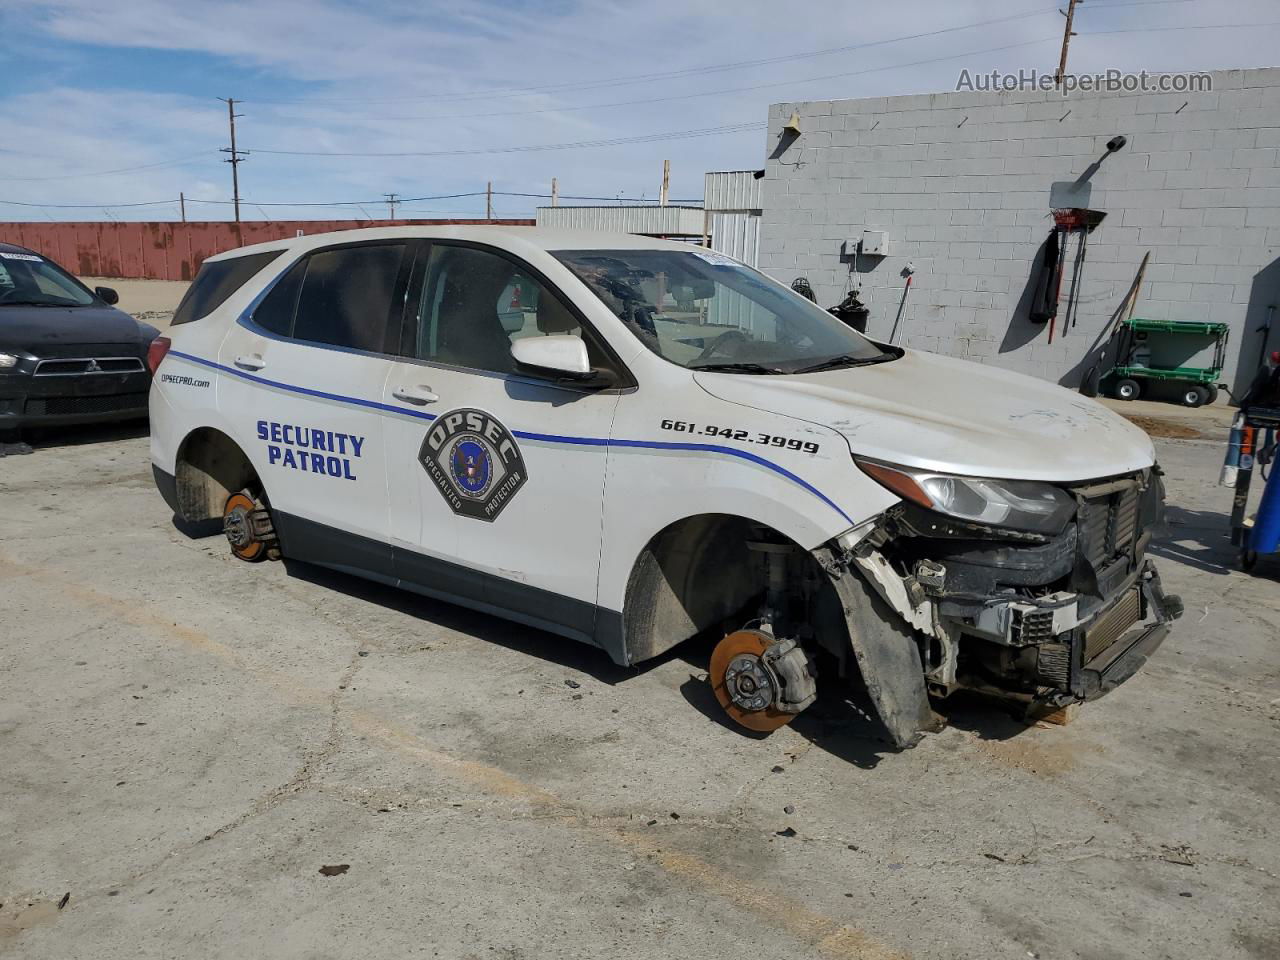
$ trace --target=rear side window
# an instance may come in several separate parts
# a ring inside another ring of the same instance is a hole
[[[280,255],[284,251],[270,251],[204,263],[176,310],[171,325],[186,323],[201,319],[215,310],[265,266]]]
[[[295,339],[371,352],[387,352],[387,333],[397,281],[406,244],[395,243],[366,245],[320,251],[308,257],[298,299],[292,335]]]
[[[252,314],[252,320],[258,326],[268,331],[284,337],[292,337],[295,314],[299,295],[307,267],[307,259],[304,258],[297,263],[276,283],[262,300]]]

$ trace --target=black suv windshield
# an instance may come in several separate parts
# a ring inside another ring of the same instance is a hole
[[[743,264],[708,250],[692,248],[688,251],[644,249],[559,251],[553,253],[603,301],[652,352],[686,368],[748,374],[783,374],[877,362],[897,356],[880,348],[820,308]]]
[[[69,307],[90,306],[96,299],[77,281],[55,264],[35,254],[0,251],[0,308],[7,306],[40,305]]]

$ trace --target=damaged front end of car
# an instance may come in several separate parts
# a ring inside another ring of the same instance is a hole
[[[1055,485],[955,477],[878,463],[860,462],[862,470],[903,497],[899,504],[815,553],[844,602],[851,640],[872,697],[896,743],[907,746],[928,728],[927,702],[966,688],[1018,701],[1030,711],[1055,708],[1100,697],[1131,677],[1157,648],[1182,610],[1180,599],[1163,593],[1157,571],[1145,554],[1154,529],[1162,522],[1164,492],[1159,468],[1089,482]],[[857,603],[854,573],[903,620],[916,644],[891,662],[883,658],[894,642],[852,619]],[[905,676],[904,655],[917,662],[916,679]]]

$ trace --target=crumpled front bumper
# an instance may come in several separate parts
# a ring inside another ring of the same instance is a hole
[[[1129,630],[1081,665],[1067,698],[1093,700],[1111,691],[1134,675],[1161,644],[1169,632],[1170,624],[1182,615],[1183,607],[1180,597],[1165,595],[1153,564],[1149,560],[1143,569],[1139,584],[1148,620]]]

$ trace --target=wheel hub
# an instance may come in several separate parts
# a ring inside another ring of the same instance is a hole
[[[224,533],[233,548],[245,548],[252,542],[248,519],[248,511],[241,506],[235,506],[224,516]]]
[[[242,560],[255,561],[266,559],[277,559],[281,556],[269,511],[245,490],[230,496],[224,509],[223,530],[234,555]]]
[[[765,709],[776,698],[776,686],[758,655],[744,654],[732,659],[725,673],[724,684],[732,702],[740,708],[747,711],[759,711]]]

